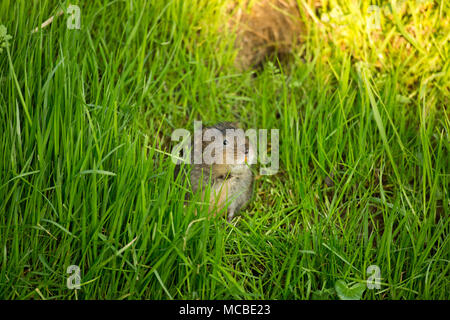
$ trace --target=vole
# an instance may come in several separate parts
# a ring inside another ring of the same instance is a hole
[[[210,200],[209,211],[220,210],[227,205],[227,220],[231,221],[235,214],[245,207],[252,197],[254,177],[251,168],[251,164],[255,162],[256,156],[254,147],[250,142],[248,138],[244,136],[243,130],[239,130],[236,124],[228,122],[222,122],[210,127],[203,128],[202,134],[194,138],[194,151],[191,155],[191,167],[190,180],[194,192],[201,190],[203,200],[206,188],[210,183]],[[195,152],[201,151],[201,154],[197,154],[197,160],[201,160],[201,164],[195,159]]]

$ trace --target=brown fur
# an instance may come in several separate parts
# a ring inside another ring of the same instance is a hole
[[[227,153],[231,151],[230,146],[224,148],[223,160],[223,164],[208,164],[203,162],[195,165],[193,155],[191,159],[192,163],[192,168],[190,178],[194,193],[201,189],[203,201],[208,185],[212,187],[210,189],[209,212],[215,213],[223,209],[226,205],[227,208],[228,220],[231,220],[235,214],[245,206],[252,196],[253,182],[253,175],[249,165],[243,164],[227,163]],[[236,125],[231,123],[219,123],[212,127],[203,128],[203,133],[208,129],[214,128],[218,130],[225,136],[227,129],[237,129]],[[194,141],[194,149],[196,144],[201,143],[204,150],[212,141]],[[250,145],[247,137],[244,145],[246,149],[253,150]],[[238,148],[234,146],[234,158],[237,159],[239,154]]]

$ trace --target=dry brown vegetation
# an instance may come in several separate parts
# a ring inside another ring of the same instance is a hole
[[[235,30],[237,35],[235,45],[239,50],[235,62],[236,65],[241,71],[253,66],[257,66],[263,62],[265,58],[273,56],[275,54],[281,57],[285,56],[290,53],[294,45],[301,41],[303,27],[299,8],[296,1],[286,0],[263,0],[261,1],[246,1],[242,4],[237,4],[234,0],[230,5],[230,12],[232,13],[230,21],[230,26]]]

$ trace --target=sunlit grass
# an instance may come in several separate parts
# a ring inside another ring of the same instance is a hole
[[[81,3],[81,30],[67,30],[65,16],[57,17],[49,26],[35,33],[30,32],[60,9],[56,1],[23,2],[3,0],[0,4],[0,21],[12,37],[9,48],[0,53],[0,297],[6,299],[198,299],[288,299],[337,298],[334,289],[336,281],[365,282],[367,266],[378,265],[381,272],[381,290],[365,290],[364,299],[449,299],[449,126],[449,10],[447,2],[404,2],[398,12],[382,14],[379,29],[366,31],[368,0],[358,6],[345,1],[330,1],[321,8],[314,8],[309,0],[297,2],[315,14],[307,22],[305,42],[294,50],[291,63],[268,62],[257,72],[238,73],[233,67],[232,36],[225,31],[226,7],[212,1],[121,1]],[[173,163],[161,151],[170,151],[170,133],[176,128],[191,128],[196,118],[208,123],[236,119],[249,128],[280,128],[280,172],[274,176],[257,176],[254,199],[246,211],[230,225],[223,219],[210,219],[196,198],[185,205],[183,200],[190,187],[180,179],[173,182]],[[66,285],[68,265],[79,265],[82,277],[80,290],[69,290]],[[322,15],[329,14],[329,22],[323,21]],[[331,15],[334,10],[344,16]]]

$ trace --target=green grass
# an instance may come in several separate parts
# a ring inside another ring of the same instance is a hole
[[[357,7],[344,1],[330,1],[322,8],[314,9],[309,1],[298,1],[316,15],[306,23],[304,44],[295,49],[290,63],[267,62],[261,71],[240,73],[233,68],[233,36],[225,32],[226,7],[211,1],[81,1],[81,30],[67,30],[65,16],[57,17],[48,27],[35,33],[30,32],[60,9],[58,1],[0,1],[0,21],[12,37],[9,47],[0,53],[0,299],[288,299],[337,298],[334,288],[339,279],[349,283],[364,283],[368,265],[380,266],[382,289],[364,290],[363,299],[450,299],[449,254],[449,177],[450,173],[449,60],[449,4],[444,0],[429,2],[407,1],[395,15],[382,14],[381,30],[369,34],[363,25],[369,0]],[[171,151],[170,134],[176,128],[191,129],[196,118],[208,124],[226,120],[239,120],[246,128],[280,129],[280,170],[277,175],[257,177],[252,204],[231,225],[221,218],[208,219],[207,211],[197,200],[185,205],[182,200],[190,188],[183,181],[172,182],[174,165],[165,153]],[[68,265],[81,267],[81,290],[71,290],[66,287]],[[347,24],[319,23],[320,15],[341,7]]]

